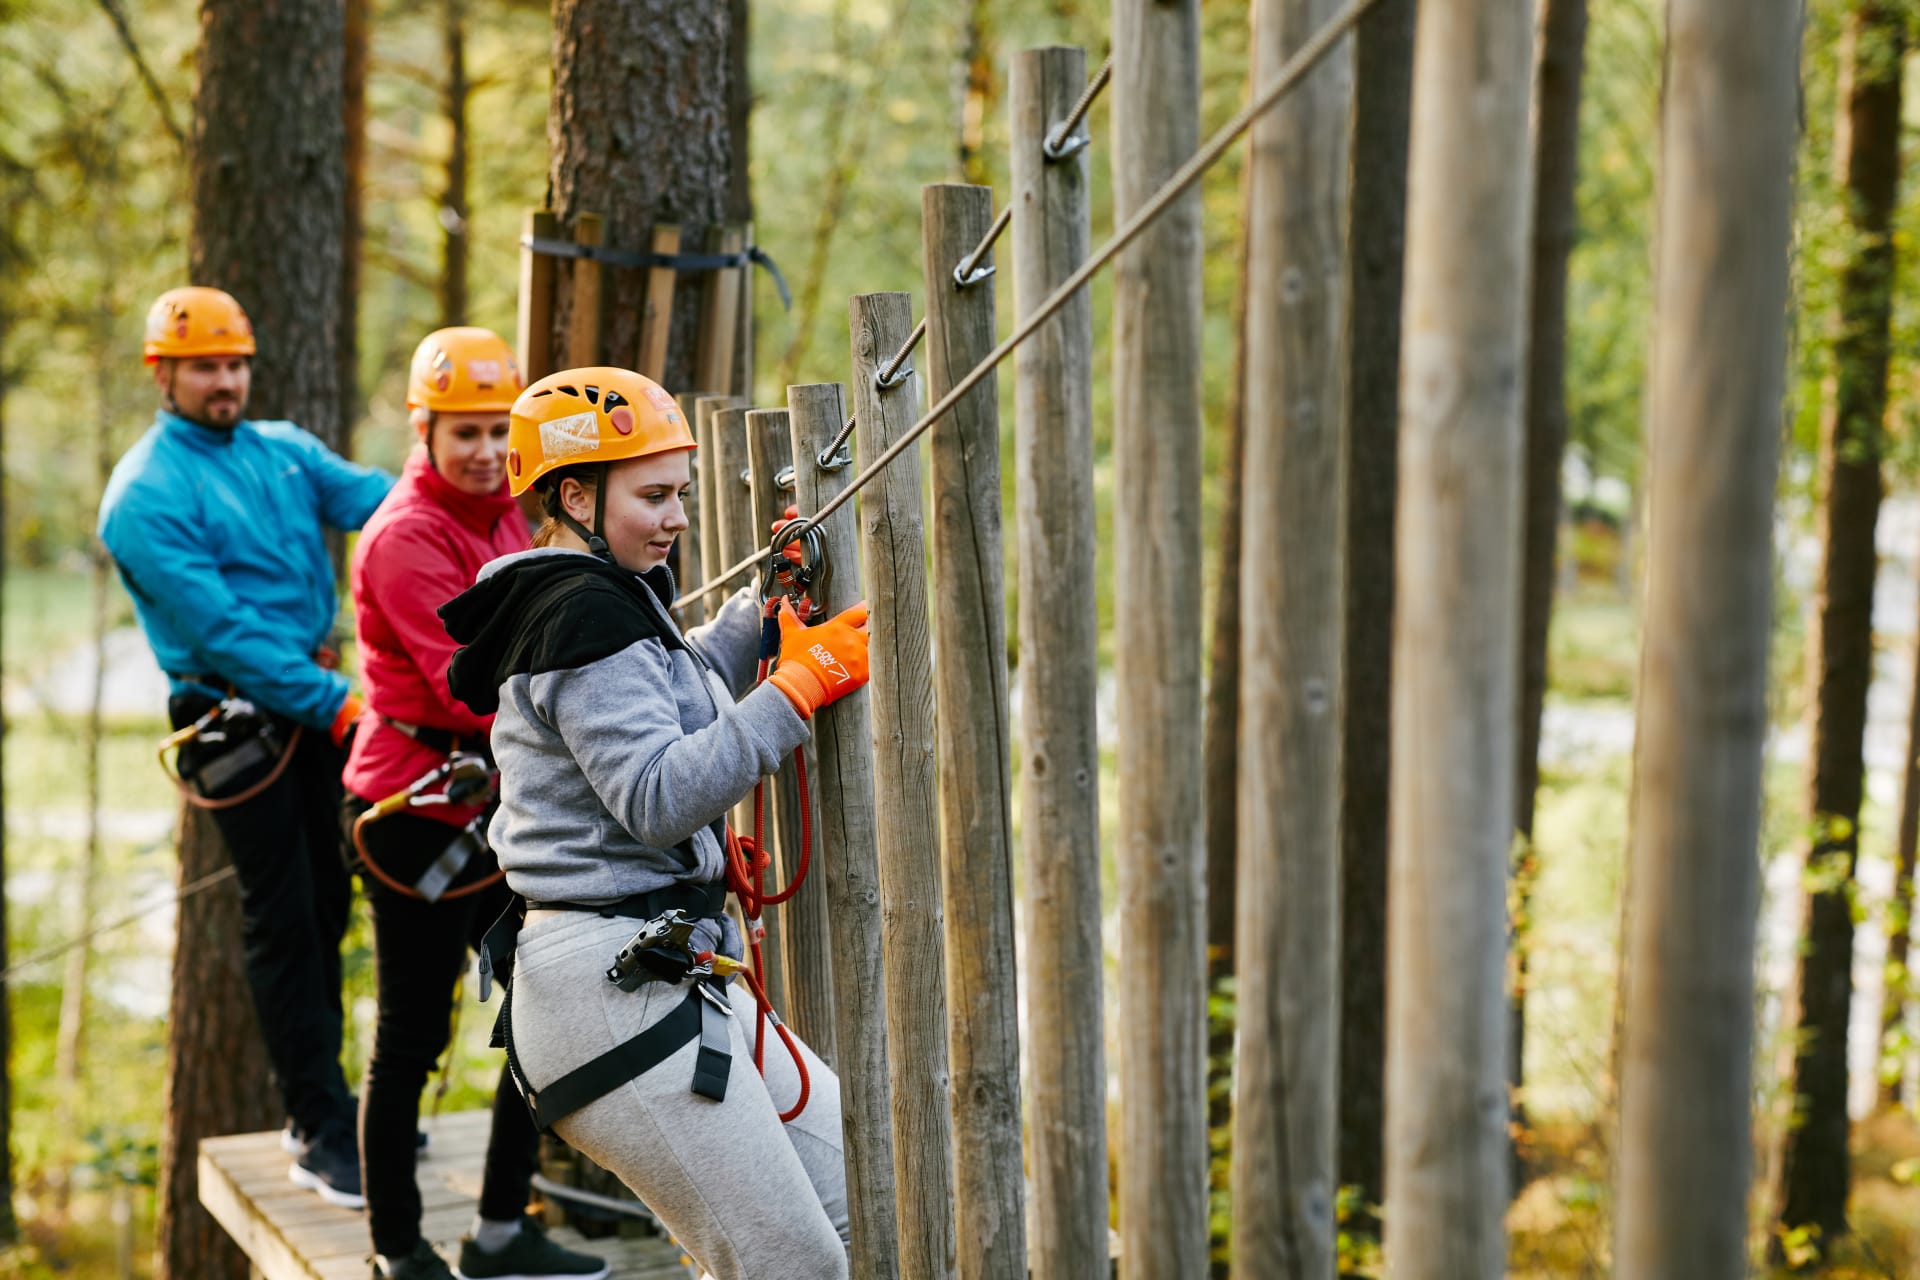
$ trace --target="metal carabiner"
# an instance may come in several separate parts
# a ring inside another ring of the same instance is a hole
[[[796,517],[777,526],[770,543],[768,571],[762,591],[762,604],[772,600],[777,592],[784,595],[798,607],[812,589],[823,588],[828,579],[829,568],[819,531],[806,517]],[[802,559],[797,565],[784,554],[785,548],[798,542],[802,550]],[[797,527],[797,533],[788,533]]]

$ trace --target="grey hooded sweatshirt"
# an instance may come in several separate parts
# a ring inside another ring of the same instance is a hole
[[[806,723],[776,686],[753,687],[761,622],[750,588],[729,598],[714,621],[682,635],[667,610],[676,589],[666,566],[638,576],[579,551],[547,548],[515,553],[487,563],[471,588],[440,610],[451,637],[463,645],[449,667],[450,691],[478,714],[496,714],[490,741],[500,772],[500,803],[488,835],[510,887],[528,900],[598,904],[676,884],[722,880],[725,814],[810,734]],[[737,932],[728,921],[722,946],[739,955]]]

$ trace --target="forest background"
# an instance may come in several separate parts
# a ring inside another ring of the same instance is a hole
[[[150,421],[154,395],[137,353],[147,303],[186,278],[187,154],[199,26],[192,0],[0,0],[0,410],[4,415],[5,882],[9,947],[18,962],[166,895],[173,882],[174,796],[150,756],[162,712],[125,599],[90,533],[106,469]],[[1605,1275],[1616,963],[1637,644],[1637,529],[1663,29],[1659,0],[1592,0],[1586,39],[1575,240],[1568,287],[1565,492],[1531,906],[1526,913],[1528,1185],[1510,1218],[1515,1275]],[[786,383],[846,378],[846,295],[921,288],[919,186],[964,179],[1007,191],[1005,76],[1012,51],[1053,42],[1106,52],[1106,9],[1072,0],[762,0],[752,6],[750,172],[758,240],[795,286],[786,311],[763,276],[756,288],[756,403],[781,403]],[[392,469],[405,454],[405,361],[421,334],[455,320],[513,333],[522,216],[546,197],[550,16],[539,0],[370,0],[357,386],[345,407],[355,456]],[[172,922],[163,910],[100,934],[90,946],[11,972],[14,1190],[22,1242],[6,1253],[0,1275],[148,1275]],[[1855,251],[1832,174],[1843,3],[1810,0],[1803,52],[1804,134],[1798,177],[1793,360],[1782,487],[1767,824],[1757,1111],[1777,1126],[1785,1113],[1779,1012],[1798,929],[1807,703],[1804,642],[1814,574],[1818,427],[1842,269]],[[1904,733],[1920,523],[1911,492],[1920,452],[1920,291],[1912,286],[1920,208],[1909,183],[1898,205],[1882,581],[1875,717]],[[1241,232],[1238,150],[1205,180],[1207,598],[1219,589],[1217,529],[1229,482],[1227,426]],[[1920,1265],[1920,1138],[1894,1118],[1874,1125],[1856,1183],[1856,1230],[1887,1275]],[[1246,98],[1247,8],[1212,1],[1202,6],[1203,131],[1228,117]],[[1882,922],[1892,868],[1901,737],[1891,767],[1872,749],[1857,917]],[[1861,927],[1856,1012],[1866,1028],[1861,1110],[1876,1101],[1875,1073],[1908,1069],[1904,1038],[1878,1052],[1880,924]],[[1108,383],[1095,377],[1104,634],[1126,545],[1112,504]],[[498,1069],[472,998],[437,1106],[482,1105]],[[365,1059],[373,970],[363,927],[348,956],[350,1065]],[[1095,107],[1091,153],[1095,240],[1111,225],[1105,106]],[[455,190],[449,86],[465,82],[469,161]],[[1110,314],[1106,276],[1093,284],[1097,371],[1106,369]]]

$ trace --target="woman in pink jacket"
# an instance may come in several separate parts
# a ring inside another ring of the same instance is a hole
[[[366,707],[345,772],[345,825],[358,850],[374,931],[379,1016],[360,1106],[360,1152],[376,1276],[396,1280],[603,1277],[604,1262],[553,1244],[524,1213],[537,1156],[536,1128],[503,1066],[495,1100],[478,1219],[461,1245],[456,1274],[421,1235],[422,1204],[413,1173],[420,1093],[449,1040],[453,994],[469,951],[510,898],[486,841],[490,722],[450,696],[446,672],[455,647],[435,611],[472,584],[483,563],[529,546],[528,524],[507,488],[508,413],[523,381],[510,347],[492,331],[457,326],[432,333],[417,347],[410,371],[408,404],[420,441],[388,498],[364,528],[352,560],[351,579]]]

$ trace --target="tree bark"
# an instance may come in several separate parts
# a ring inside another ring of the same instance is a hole
[[[1334,1275],[1336,1254],[1340,713],[1343,601],[1346,243],[1353,74],[1351,44],[1338,48],[1253,128],[1248,180],[1246,433],[1243,547],[1281,549],[1281,569],[1264,554],[1243,559],[1236,911],[1239,1058],[1235,1082],[1232,1159],[1234,1268],[1242,1275],[1324,1280]],[[1258,0],[1254,14],[1253,82],[1263,84],[1337,11],[1333,0]]]
[[[1524,1037],[1531,887],[1538,861],[1533,842],[1541,725],[1547,678],[1548,631],[1555,587],[1555,560],[1561,501],[1560,474],[1567,432],[1565,381],[1567,268],[1577,229],[1576,185],[1587,0],[1540,0],[1534,151],[1535,215],[1532,245],[1532,296],[1527,378],[1519,709],[1515,825],[1522,853],[1516,866],[1510,980],[1510,1055],[1508,1075],[1513,1122],[1513,1189],[1525,1183]]]
[[[249,0],[203,0],[191,172],[191,279],[231,291],[250,314],[258,339],[249,416],[291,419],[332,445],[341,438],[339,334],[345,195],[344,13],[340,0],[283,0],[268,6]],[[244,976],[237,890],[229,881],[180,903],[173,971],[158,1235],[159,1280],[245,1279],[247,1260],[197,1203],[196,1146],[203,1136],[274,1127],[280,1112]],[[206,814],[189,810],[180,831],[180,882],[183,886],[228,864],[225,849]]]
[[[1504,987],[1507,865],[1512,831],[1516,710],[1523,390],[1529,231],[1528,123],[1532,53],[1531,14],[1510,0],[1428,0],[1420,6],[1415,53],[1405,288],[1393,666],[1387,1183],[1387,1267],[1401,1280],[1490,1280],[1505,1273],[1507,1020]]]
[[[1747,1209],[1750,1196],[1753,978],[1773,563],[1772,534],[1786,334],[1798,7],[1795,0],[1765,0],[1734,7],[1712,0],[1673,0],[1669,7],[1669,62],[1660,169],[1655,341],[1651,347],[1647,431],[1650,531],[1631,840],[1629,944],[1614,1273],[1642,1280],[1738,1280],[1749,1275]]]
[[[468,191],[470,137],[469,104],[472,88],[466,69],[465,0],[443,0],[443,40],[446,63],[444,103],[450,130],[450,146],[439,218],[443,233],[441,287],[441,326],[454,326],[468,323],[469,297],[468,267],[470,246],[470,213]]]
[[[956,129],[956,172],[960,183],[990,187],[992,175],[987,139],[987,124],[994,110],[996,53],[990,0],[970,0],[962,27],[962,43],[953,68]]]
[[[548,130],[552,153],[549,171],[550,202],[566,235],[583,212],[604,216],[604,244],[621,250],[647,246],[655,223],[678,224],[683,247],[705,245],[709,229],[724,221],[732,180],[729,48],[732,14],[730,0],[555,0],[553,8],[553,80]],[[601,362],[624,365],[637,349],[647,273],[606,268],[603,275],[598,351]],[[709,390],[690,386],[702,288],[684,277],[676,295],[664,384],[672,389]],[[555,264],[554,351],[565,351],[572,318],[571,261]],[[635,92],[636,82],[650,83],[652,91]]]
[[[344,186],[338,333],[338,400],[342,417],[342,451],[351,453],[354,426],[360,419],[364,406],[359,385],[359,306],[363,259],[365,210],[366,98],[370,34],[369,0],[344,0],[343,84]]]
[[[1920,847],[1920,639],[1915,640],[1914,684],[1910,700],[1909,730],[1902,779],[1895,879],[1887,911],[1887,954],[1881,1027],[1883,1051],[1897,1044],[1897,1067],[1882,1076],[1879,1101],[1885,1107],[1899,1107],[1905,1098],[1905,1073],[1912,1056],[1903,1033],[1907,1019],[1907,1007],[1913,988],[1909,972],[1913,894],[1917,851]]]
[[[1384,1200],[1386,957],[1391,680],[1402,291],[1406,235],[1407,175],[1415,14],[1415,0],[1384,0],[1356,27],[1349,246],[1351,338],[1348,355],[1347,505],[1341,847],[1341,1018],[1339,1114],[1339,1181],[1360,1191],[1361,1212],[1348,1229],[1378,1238],[1377,1208]]]
[[[1777,1204],[1784,1228],[1816,1228],[1825,1241],[1845,1233],[1850,1174],[1846,1038],[1852,997],[1853,901],[1863,783],[1863,739],[1872,663],[1872,609],[1877,562],[1874,538],[1882,491],[1883,432],[1894,260],[1890,228],[1897,195],[1905,5],[1856,0],[1846,22],[1835,149],[1846,224],[1857,239],[1840,278],[1834,340],[1835,371],[1822,417],[1823,563],[1815,632],[1809,653],[1814,715],[1805,940],[1793,996],[1799,1014],[1792,1075],[1796,1114],[1786,1139]]]

